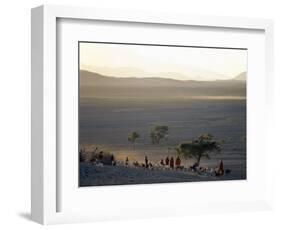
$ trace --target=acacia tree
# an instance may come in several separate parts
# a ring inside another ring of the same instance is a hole
[[[133,148],[135,151],[135,144],[136,140],[140,137],[140,134],[138,132],[134,131],[129,135],[128,140],[129,142],[133,143]]]
[[[150,134],[150,139],[151,137],[152,144],[159,144],[161,140],[167,137],[169,128],[167,127],[169,126],[155,126],[152,130]]]
[[[212,152],[215,152],[220,153],[221,151],[221,147],[220,143],[214,140],[213,141],[213,136],[210,134],[204,134],[193,140],[189,142],[185,142],[178,145],[176,148],[177,153],[182,156],[186,158],[193,158],[195,159],[198,166],[200,165],[200,162],[201,158],[206,157],[204,158],[210,159],[210,155],[208,155]]]

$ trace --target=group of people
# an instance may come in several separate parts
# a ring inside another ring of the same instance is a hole
[[[197,162],[193,164],[193,165],[189,167],[189,170],[196,172],[200,174],[213,174],[216,176],[223,176],[224,174],[228,174],[232,171],[228,169],[225,170],[224,167],[223,161],[221,160],[218,168],[215,169],[202,167]],[[177,156],[174,160],[173,156],[169,158],[168,155],[165,159],[161,159],[160,164],[160,166],[171,169],[184,169],[184,168],[181,164],[181,160],[179,156]],[[140,167],[144,168],[153,169],[155,165],[154,165],[150,162],[149,161],[147,156],[145,156],[144,159],[144,163],[139,163],[138,161],[134,161],[133,164],[136,167]],[[129,159],[130,158],[126,157],[125,164],[127,167],[129,164]]]
[[[197,162],[192,165],[189,169],[194,172],[196,172],[200,174],[204,174],[213,175],[218,177],[222,176],[226,174],[230,174],[231,172],[231,170],[229,169],[224,169],[224,164],[222,160],[221,160],[218,167],[216,168],[211,168],[199,166],[199,164]]]
[[[181,169],[184,167],[181,164],[181,160],[179,156],[177,156],[175,160],[174,157],[166,157],[165,161],[162,159],[161,158],[160,165],[160,166],[169,167],[167,168],[174,169]],[[145,156],[144,159],[144,163],[139,163],[138,161],[134,161],[133,164],[133,165],[137,167],[140,166],[146,168],[153,168],[154,165],[150,162],[149,161],[147,156]],[[125,165],[128,166],[129,164],[129,159],[127,156],[125,160]]]
[[[200,166],[197,162],[187,169],[200,174],[213,174],[216,176],[224,176],[222,175],[231,173],[231,169],[224,169],[224,164],[222,160],[221,160],[218,167],[213,169],[214,168],[208,168]],[[95,153],[91,160],[92,163],[99,164],[104,165],[102,164],[116,166],[117,162],[113,154],[108,155],[107,153],[105,156],[103,151],[101,151],[97,152],[97,147],[94,152]],[[181,160],[179,156],[175,157],[176,158],[167,156],[165,159],[166,160],[162,159],[160,161],[160,166],[163,167],[171,169],[184,169],[184,166],[181,165]],[[147,156],[145,156],[144,159],[144,163],[139,163],[138,161],[134,161],[133,164],[135,167],[139,167],[151,169],[155,169],[153,168],[159,166],[159,164],[154,165],[150,162],[149,161]],[[125,160],[125,165],[128,166],[129,164],[129,159],[127,156]]]
[[[144,162],[145,163],[139,163],[138,161],[134,161],[133,164],[133,165],[137,167],[141,166],[140,167],[152,169],[154,167],[152,163],[148,161],[148,157],[146,156],[145,155]],[[128,161],[128,157],[127,156],[125,163],[125,165],[128,165],[129,159]]]
[[[161,159],[160,164],[162,166],[168,166],[172,169],[177,168],[175,169],[179,169],[182,168],[181,164],[181,160],[179,156],[177,156],[176,160],[175,158],[175,161],[173,157],[169,158],[168,155],[165,160],[165,163],[163,159]]]

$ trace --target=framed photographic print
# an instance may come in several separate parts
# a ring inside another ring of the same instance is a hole
[[[269,143],[272,125],[270,119],[273,103],[271,89],[273,83],[272,66],[273,47],[272,34],[273,26],[270,20],[164,14],[145,12],[126,12],[56,6],[42,6],[32,10],[32,219],[43,224],[159,216],[183,215],[196,213],[266,209],[271,207],[272,178],[270,166],[271,154]]]
[[[86,186],[184,182],[223,180],[241,180],[246,179],[246,86],[247,64],[247,49],[243,48],[193,47],[143,44],[86,42],[80,41],[79,46],[79,130],[79,144],[80,148],[79,169],[79,186]]]

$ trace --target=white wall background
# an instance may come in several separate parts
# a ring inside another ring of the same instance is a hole
[[[29,220],[30,206],[30,8],[43,4],[62,4],[121,9],[130,9],[152,11],[168,11],[177,13],[196,14],[272,18],[275,22],[275,97],[280,105],[275,112],[276,134],[272,144],[276,146],[275,175],[278,182],[275,186],[275,199],[276,207],[274,211],[266,212],[243,213],[215,215],[192,216],[177,218],[122,221],[73,225],[48,226],[47,228],[58,229],[74,229],[78,228],[89,229],[150,229],[154,228],[169,229],[177,228],[184,229],[225,229],[229,230],[236,229],[280,229],[281,225],[281,184],[280,175],[281,151],[277,144],[280,138],[280,122],[278,118],[281,117],[281,80],[279,76],[281,72],[280,62],[281,54],[281,27],[280,0],[262,0],[258,1],[246,0],[191,0],[130,0],[51,0],[47,1],[25,0],[9,0],[1,2],[0,15],[1,32],[0,37],[0,67],[0,98],[1,102],[0,123],[0,144],[1,148],[0,167],[0,223],[1,229],[37,229],[42,227]]]

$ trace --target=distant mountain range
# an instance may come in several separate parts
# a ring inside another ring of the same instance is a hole
[[[203,81],[185,80],[178,80],[166,78],[153,77],[149,78],[120,78],[109,76],[105,76],[97,73],[81,70],[80,73],[80,96],[83,97],[143,97],[181,97],[204,96],[223,96],[246,97],[246,72],[242,73],[230,80]]]
[[[235,80],[246,81],[246,77],[247,73],[245,72],[243,72],[241,73],[234,78]]]

